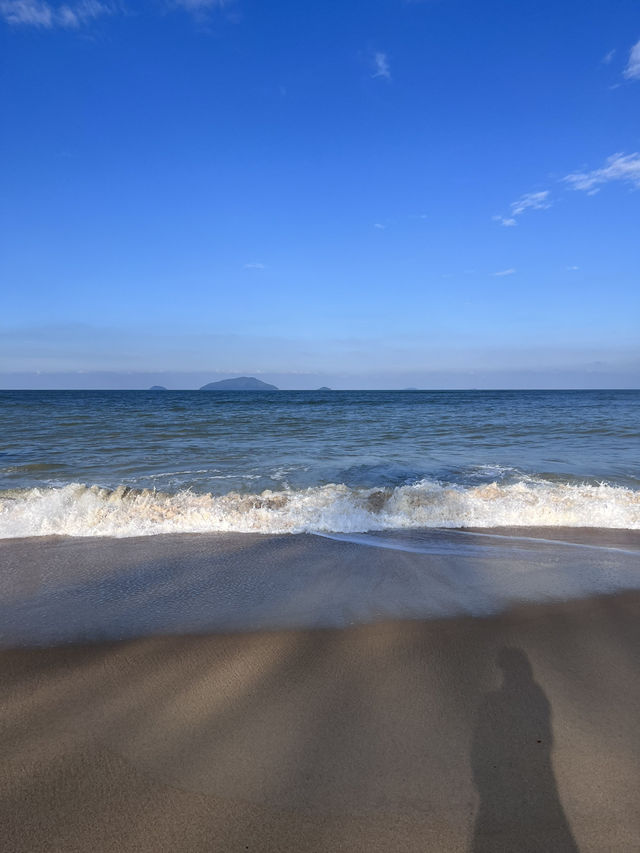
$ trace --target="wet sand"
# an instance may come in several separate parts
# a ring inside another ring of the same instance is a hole
[[[53,537],[0,540],[0,647],[130,639],[158,634],[185,634],[291,628],[339,628],[383,621],[467,615],[487,616],[519,603],[574,599],[640,588],[640,531],[590,530],[554,528],[484,529],[478,532],[434,529],[393,531],[345,536],[237,534],[181,534],[116,539]]]
[[[542,603],[512,603],[502,614],[386,620],[383,613],[352,627],[305,627],[132,637],[135,626],[150,634],[148,590],[157,617],[169,601],[208,597],[208,588],[187,571],[180,586],[178,546],[165,541],[165,559],[175,562],[171,584],[163,571],[125,572],[124,555],[139,550],[149,557],[149,544],[129,542],[121,551],[109,544],[111,574],[98,562],[99,542],[87,544],[83,553],[94,555],[90,574],[111,619],[119,614],[126,641],[77,642],[85,623],[87,571],[68,557],[83,551],[81,542],[48,542],[50,559],[36,566],[35,555],[46,543],[25,540],[8,543],[3,553],[24,560],[22,577],[3,580],[3,614],[17,606],[25,622],[21,639],[50,637],[54,620],[67,616],[75,642],[8,647],[15,624],[4,625],[0,709],[0,829],[3,849],[14,851],[394,851],[559,851],[637,851],[640,829],[640,591]],[[395,552],[331,542],[317,545],[317,566],[297,592],[307,601],[309,578],[325,576],[326,598],[318,597],[321,616],[333,613],[344,589],[328,571],[327,547],[337,546],[351,572],[378,580],[397,556]],[[259,589],[264,613],[283,615],[282,588],[258,573],[251,600]],[[397,564],[400,581],[436,558],[408,553]],[[246,565],[251,549],[265,544],[225,544],[227,565]],[[57,560],[65,552],[66,584],[55,583]],[[73,602],[80,602],[81,619],[72,620]],[[279,540],[268,548],[299,547]]]

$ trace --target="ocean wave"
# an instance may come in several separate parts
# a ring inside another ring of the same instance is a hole
[[[306,532],[355,533],[377,530],[439,527],[554,526],[640,529],[640,492],[614,485],[565,484],[529,478],[512,484],[493,483],[470,487],[426,480],[393,488],[354,489],[342,484],[331,484],[296,490],[264,491],[259,494],[230,493],[220,496],[183,491],[172,494],[122,486],[114,490],[77,484],[58,487],[17,490],[0,494],[0,538],[52,535],[125,537],[180,532],[253,532],[277,534]]]

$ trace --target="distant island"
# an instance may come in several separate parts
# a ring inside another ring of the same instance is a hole
[[[323,386],[317,389],[319,391],[331,391],[332,389],[326,386]]]
[[[159,385],[154,385],[149,388],[150,391],[166,391],[167,389],[166,387]]]
[[[276,386],[264,382],[253,377],[240,377],[236,378],[221,380],[204,385],[198,390],[209,391],[275,391],[279,390]]]

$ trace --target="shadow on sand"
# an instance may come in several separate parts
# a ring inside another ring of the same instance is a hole
[[[534,679],[529,659],[522,650],[515,648],[502,648],[497,657],[497,663],[503,674],[503,682],[499,689],[486,694],[480,704],[473,733],[472,754],[473,780],[480,797],[471,851],[475,853],[574,853],[578,851],[560,801],[551,761],[552,738],[551,706],[544,692]]]

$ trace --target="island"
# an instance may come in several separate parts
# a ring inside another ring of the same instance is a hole
[[[238,377],[231,379],[227,379],[209,383],[201,387],[199,390],[206,391],[275,391],[279,390],[276,386],[264,382],[253,377]]]
[[[332,389],[326,386],[323,386],[317,389],[319,391],[331,391]]]
[[[166,391],[167,389],[166,387],[159,385],[154,385],[149,388],[150,391]]]

